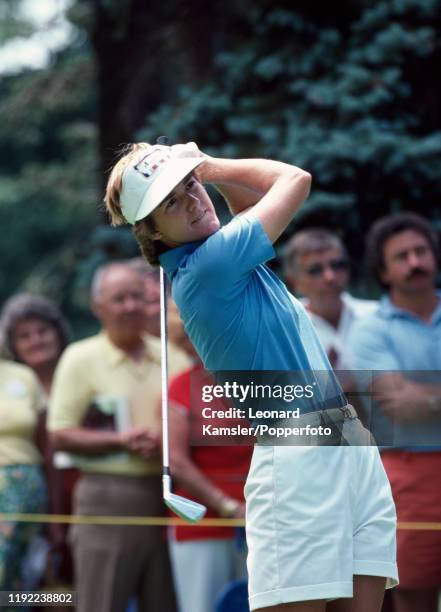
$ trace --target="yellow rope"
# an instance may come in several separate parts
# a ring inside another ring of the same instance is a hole
[[[437,522],[398,522],[398,529],[405,530],[424,530],[437,531],[441,531],[441,523]]]
[[[189,525],[183,520],[178,518],[158,517],[114,516],[76,515],[38,514],[0,513],[0,522],[24,522],[47,523],[87,524],[102,525],[123,525],[150,526]],[[205,518],[196,524],[203,526],[218,527],[239,527],[245,525],[245,521],[242,519]]]
[[[112,516],[78,515],[40,514],[6,513],[0,513],[0,522],[53,523],[58,523],[88,525],[92,524],[97,525],[121,525],[144,526],[178,526],[189,525],[183,519],[168,517],[160,517]],[[223,527],[241,527],[245,526],[245,519],[206,518],[197,523],[198,526]],[[441,522],[398,522],[398,530],[405,530],[441,531]]]

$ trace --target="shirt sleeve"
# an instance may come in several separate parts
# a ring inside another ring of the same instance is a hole
[[[350,349],[351,362],[355,370],[367,370],[372,371],[373,376],[378,375],[379,371],[383,372],[396,371],[400,370],[398,358],[394,351],[387,333],[387,322],[373,316],[354,323],[351,329],[348,339],[348,346]]]
[[[232,285],[246,280],[255,267],[275,257],[275,251],[259,219],[247,216],[237,216],[220,230],[211,236],[192,254],[191,259],[192,270],[203,284],[215,292],[217,287],[223,292],[226,285]]]
[[[56,369],[49,407],[47,426],[48,430],[56,430],[81,426],[83,418],[88,408],[93,395],[93,391],[88,382],[89,378],[88,373],[87,361],[83,359],[74,350],[67,348],[63,354]]]

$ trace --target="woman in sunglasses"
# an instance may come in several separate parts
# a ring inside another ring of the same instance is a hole
[[[311,176],[296,166],[265,159],[228,160],[204,156],[194,143],[169,147],[143,143],[132,146],[114,167],[107,184],[106,203],[114,224],[130,222],[145,257],[153,264],[161,264],[171,281],[173,294],[189,336],[208,370],[246,373],[248,391],[255,388],[253,377],[265,379],[265,371],[285,372],[284,380],[294,380],[297,374],[312,383],[325,373],[326,382],[310,403],[303,396],[299,417],[288,422],[302,424],[300,437],[293,433],[286,446],[260,427],[265,421],[253,420],[258,436],[245,489],[250,608],[273,612],[379,612],[387,579],[390,587],[398,581],[395,560],[395,511],[388,483],[375,446],[347,447],[340,444],[358,443],[364,431],[352,408],[348,406],[302,305],[291,298],[282,282],[264,265],[275,255],[273,245],[309,194]],[[222,228],[204,184],[212,183],[224,195],[234,218]],[[332,441],[318,434],[306,435],[304,430],[320,424],[336,425],[343,434]],[[275,419],[271,425],[287,422]]]

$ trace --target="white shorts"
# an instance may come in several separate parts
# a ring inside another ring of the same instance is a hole
[[[245,489],[246,505],[246,528],[248,548],[249,598],[251,610],[285,603],[321,599],[327,600],[353,596],[353,576],[358,574],[387,577],[387,589],[399,583],[396,562],[396,515],[389,482],[382,465],[378,450],[375,446],[274,446],[256,445]],[[351,428],[362,426],[357,418],[350,423]]]

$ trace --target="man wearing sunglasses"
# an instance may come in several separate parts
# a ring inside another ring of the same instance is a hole
[[[344,245],[336,234],[322,228],[309,228],[295,233],[286,244],[283,256],[283,264],[285,279],[291,292],[304,296],[304,303],[334,369],[341,370],[350,370],[350,359],[348,354],[347,339],[351,325],[357,319],[373,312],[377,306],[376,301],[356,299],[345,291],[349,281],[349,263]]]

